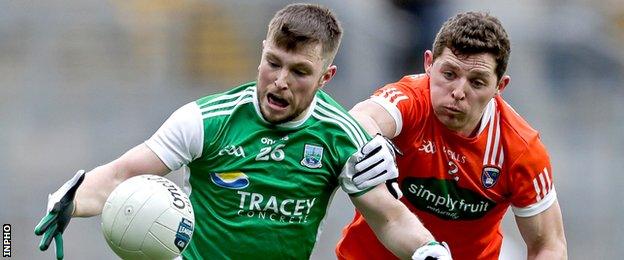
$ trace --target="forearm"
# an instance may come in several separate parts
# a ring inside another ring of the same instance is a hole
[[[84,181],[78,189],[74,200],[75,204],[75,210],[72,216],[79,217],[88,217],[101,214],[102,209],[109,195],[118,184],[131,177],[142,174],[151,174],[164,175],[170,171],[164,163],[144,144],[140,144],[127,152],[119,158],[105,165],[96,168],[86,174]]]
[[[560,207],[556,200],[548,209],[535,216],[529,217],[516,217],[516,222],[525,242],[527,246],[527,259],[567,259],[567,246]]]
[[[103,207],[108,196],[117,185],[125,179],[122,174],[116,174],[118,171],[115,166],[115,162],[113,162],[100,166],[85,174],[85,178],[82,184],[78,189],[74,201],[74,207],[75,207],[73,215],[75,217],[88,217],[101,214]]]
[[[384,185],[380,185],[358,198],[352,198],[352,200],[363,216],[382,244],[395,255],[402,259],[409,259],[417,249],[427,243],[435,240],[431,233],[424,227],[414,214],[409,211],[405,205],[391,196]],[[371,211],[370,205],[376,205]]]
[[[562,233],[561,235],[542,242],[535,245],[527,245],[527,259],[534,260],[540,260],[563,259],[567,259],[567,243]]]
[[[397,219],[391,220],[384,223],[379,223],[380,227],[375,232],[382,244],[397,256],[402,259],[409,259],[416,250],[417,249],[427,243],[435,240],[431,233],[422,225],[414,215],[409,216],[405,215]]]
[[[548,248],[543,248],[539,250],[529,250],[527,255],[527,259],[532,260],[543,260],[564,259],[568,259],[567,255],[567,251],[565,245],[561,245],[559,246],[555,246]]]

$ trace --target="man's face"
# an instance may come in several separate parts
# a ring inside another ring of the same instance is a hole
[[[483,53],[465,56],[456,56],[447,47],[440,56],[434,61],[430,50],[425,53],[425,70],[430,77],[431,99],[434,112],[438,119],[448,128],[459,133],[464,136],[471,136],[479,123],[484,110],[489,101],[502,90],[509,83],[509,76],[504,76],[499,82],[495,73],[496,63],[494,56],[488,53]]]
[[[311,103],[318,89],[328,82],[333,76],[336,70],[336,66],[324,67],[320,43],[302,47],[295,51],[289,52],[282,48],[278,47],[271,41],[264,41],[261,62],[258,68],[259,72],[257,90],[260,109],[265,120],[275,124],[287,122],[301,117]]]

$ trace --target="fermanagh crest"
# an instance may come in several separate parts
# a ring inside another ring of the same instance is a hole
[[[323,147],[315,145],[309,144],[305,144],[303,158],[301,162],[302,165],[314,169],[319,168],[322,166],[321,159],[322,161],[323,151]]]

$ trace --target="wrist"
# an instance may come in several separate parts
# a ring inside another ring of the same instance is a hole
[[[441,243],[435,240],[429,240],[429,241],[421,245],[421,247],[424,246],[434,245],[438,245]]]
[[[414,252],[416,252],[420,249],[427,246],[439,244],[436,240],[432,239],[427,239],[427,240],[419,245]]]
[[[73,217],[75,216],[76,208],[76,204],[77,204],[75,200],[74,199],[70,205],[71,209],[71,213],[70,216]]]
[[[413,254],[411,258],[413,260],[424,260],[433,258],[434,259],[444,260],[448,260],[452,259],[450,251],[447,244],[444,242],[439,242],[434,240],[430,240],[417,249]]]

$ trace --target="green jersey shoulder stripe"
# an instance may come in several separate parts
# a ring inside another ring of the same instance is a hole
[[[331,121],[340,125],[347,134],[353,139],[353,143],[359,147],[363,146],[367,139],[366,135],[362,131],[359,126],[352,121],[350,117],[343,112],[339,110],[327,103],[319,99],[317,110],[319,113],[316,115],[329,122],[328,118],[332,119]]]
[[[314,111],[313,116],[321,121],[325,121],[333,123],[339,126],[349,137],[349,138],[356,147],[360,147],[364,145],[366,138],[361,136],[358,136],[355,132],[343,119],[336,115],[330,113],[326,110],[320,107]]]
[[[338,121],[333,118],[328,117],[321,115],[315,111],[316,112],[313,112],[312,116],[321,121],[329,122],[337,125],[346,132],[348,136],[351,141],[355,146],[360,147],[364,145],[360,143],[357,140],[348,129],[345,125]]]
[[[215,103],[223,103],[223,101],[234,99],[238,98],[240,95],[244,95],[250,93],[255,93],[255,82],[250,82],[252,83],[247,83],[225,93],[221,94],[214,95],[202,98],[197,101],[199,107],[202,109]],[[242,91],[236,91],[241,88],[246,88]],[[226,94],[228,93],[234,93],[232,94]]]
[[[249,103],[253,103],[253,97],[251,96],[241,96],[241,99],[234,102],[229,102],[232,104],[229,104],[228,109],[224,110],[210,111],[203,111],[202,114],[203,119],[210,118],[210,117],[228,115],[232,114],[239,106]]]
[[[254,95],[255,87],[251,87],[243,91],[233,94],[226,95],[220,96],[203,104],[200,105],[200,109],[203,115],[211,112],[215,112],[217,110],[228,109],[234,107],[238,105],[243,101],[247,99],[251,99]]]
[[[352,127],[356,130],[359,135],[365,137],[364,140],[366,140],[366,136],[368,136],[368,134],[364,132],[360,125],[357,123],[355,121],[349,114],[344,112],[336,107],[329,104],[322,100],[319,100],[319,103],[325,107],[326,107],[343,118],[348,122],[349,122]]]
[[[209,118],[214,116],[231,115],[235,109],[242,105],[253,102],[255,88],[251,87],[241,92],[236,95],[230,95],[230,97],[236,97],[236,99],[226,102],[222,103],[218,103],[214,105],[202,107],[201,111],[203,119]]]

